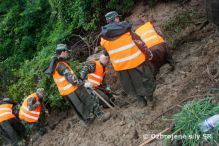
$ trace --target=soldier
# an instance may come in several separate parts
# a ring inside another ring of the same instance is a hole
[[[102,54],[101,56],[100,54],[99,60],[87,63],[82,69],[81,74],[81,79],[83,79],[84,80],[87,76],[87,82],[86,80],[85,86],[91,89],[92,90],[94,90],[100,95],[108,102],[113,106],[113,103],[114,99],[112,95],[107,87],[104,83],[105,74],[106,68],[109,63],[109,57]],[[100,104],[103,105],[104,108],[106,108],[109,106],[105,105],[100,99]]]
[[[69,65],[67,61],[69,56],[69,52],[66,45],[64,44],[58,44],[56,48],[56,56],[53,57],[48,68],[46,69],[45,73],[53,76],[54,81],[56,84],[58,88],[60,95],[66,98],[71,104],[80,118],[81,119],[86,123],[91,123],[94,119],[96,117],[100,119],[107,119],[110,117],[110,113],[104,113],[100,110],[98,102],[95,98],[88,93],[84,86],[82,86],[82,81],[78,79],[74,72]]]
[[[33,132],[37,132],[41,135],[44,135],[47,131],[47,130],[42,122],[40,118],[42,114],[42,112],[46,112],[47,114],[47,110],[44,108],[43,104],[44,90],[43,88],[38,88],[36,91],[24,99],[24,100],[21,107],[20,106],[19,117],[22,120],[26,127],[29,131],[27,132],[31,133]]]
[[[9,98],[3,98],[0,102],[0,134],[6,144],[17,145],[19,140],[24,137],[25,137],[25,128],[20,121],[16,118],[15,114],[13,114],[13,107],[15,106],[15,102],[14,102]]]
[[[145,23],[143,20],[140,19],[134,23],[133,26],[133,30],[139,35],[146,45],[152,52],[153,54],[153,58],[151,61],[154,66],[155,70],[155,73],[156,75],[159,71],[160,67],[166,63],[169,63],[171,67],[171,70],[174,70],[175,63],[172,58],[172,56],[170,53],[170,45],[165,41],[164,36],[161,31],[159,27],[157,27],[154,23],[149,21]]]
[[[153,66],[149,60],[151,60],[153,56],[151,52],[146,46],[139,36],[132,31],[132,25],[125,21],[120,22],[120,16],[117,12],[113,11],[106,14],[105,16],[108,24],[102,27],[102,30],[100,34],[101,40],[100,44],[105,50],[105,55],[109,55],[112,64],[114,69],[118,74],[122,85],[126,93],[133,96],[137,97],[140,106],[142,107],[147,105],[147,100],[154,102],[153,93],[155,89],[156,85]]]

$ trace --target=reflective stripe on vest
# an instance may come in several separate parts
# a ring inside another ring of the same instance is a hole
[[[113,50],[110,50],[108,53],[109,55],[123,51],[131,48],[135,46],[135,43],[133,42],[129,44]]]
[[[25,117],[25,119],[30,119],[32,120],[26,120],[24,121],[30,122],[35,120],[37,122],[38,121],[38,117],[32,116],[28,114],[24,113],[26,112],[20,111],[19,115],[20,113],[22,116],[21,117]],[[21,118],[21,119],[22,119],[22,118]],[[23,119],[23,120],[24,120],[24,119]]]
[[[0,105],[0,122],[2,122],[10,119],[15,117],[12,112],[12,109],[13,105],[11,104],[4,104]]]
[[[95,87],[99,86],[101,83],[97,81],[90,79],[87,80],[92,83]]]
[[[94,77],[99,79],[103,79],[103,77],[101,76],[99,76],[93,73],[89,74]]]
[[[163,38],[162,37],[158,35],[153,26],[151,23],[152,22],[148,22],[138,28],[135,32],[137,33],[135,34],[138,34],[145,43],[148,48],[152,47],[161,43],[165,42]]]
[[[141,54],[141,52],[139,49],[137,52],[127,57],[115,60],[111,60],[113,64],[114,63],[115,64],[123,62],[134,59],[135,58]]]
[[[37,107],[32,111],[31,112],[28,108],[28,99],[33,98],[33,96],[36,100],[36,102],[40,100],[39,99],[36,93],[34,93],[30,95],[24,100],[19,112],[19,118],[27,122],[34,123],[34,122],[38,122],[38,120],[40,116],[41,109],[41,105],[40,105]]]
[[[72,84],[68,82],[64,76],[65,75],[61,75],[57,72],[57,68],[61,62],[63,64],[72,72],[70,73],[74,74],[74,73],[70,67],[66,62],[62,61],[61,61],[57,63],[56,68],[52,75],[55,82],[58,88],[60,95],[64,96],[69,95],[69,94],[74,92],[78,87],[73,85]]]
[[[135,68],[143,63],[147,58],[135,44],[132,39],[131,34],[128,32],[115,39],[110,41],[102,38],[101,39],[101,46],[105,48],[109,55],[113,66],[116,71],[128,70],[129,69]]]
[[[97,87],[102,83],[104,75],[105,75],[105,71],[104,68],[99,61],[96,61],[95,63],[96,65],[94,73],[92,73],[88,74],[88,81],[92,83],[94,87]]]
[[[55,79],[53,80],[57,83],[61,82],[65,80],[65,77],[61,77],[63,78]]]
[[[27,107],[26,106],[22,106],[23,110],[24,110],[33,114],[41,115],[40,114],[40,112],[33,111],[29,111]]]

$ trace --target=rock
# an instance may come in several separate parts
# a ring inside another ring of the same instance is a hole
[[[119,124],[121,126],[123,126],[127,123],[125,121],[121,121]]]

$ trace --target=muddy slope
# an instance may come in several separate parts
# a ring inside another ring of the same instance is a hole
[[[120,108],[115,111],[110,111],[114,114],[111,119],[103,123],[96,121],[89,127],[84,126],[73,113],[60,113],[58,116],[50,117],[53,122],[59,122],[56,127],[50,128],[48,133],[42,137],[40,137],[30,145],[39,146],[61,146],[59,145],[69,146],[136,146],[144,141],[144,136],[157,133],[170,126],[171,124],[171,115],[178,110],[177,108],[165,114],[165,118],[159,118],[152,123],[150,122],[171,107],[178,104],[181,101],[192,96],[203,97],[198,95],[205,95],[211,87],[215,87],[218,83],[219,78],[216,74],[216,72],[219,67],[219,38],[214,27],[210,24],[204,24],[205,20],[204,8],[202,0],[192,0],[191,2],[183,6],[174,3],[160,4],[151,10],[139,4],[133,11],[133,15],[129,19],[135,20],[140,17],[141,18],[147,19],[147,16],[153,16],[160,24],[164,23],[179,12],[193,9],[197,11],[199,16],[183,31],[178,34],[176,39],[180,40],[177,45],[176,49],[173,50],[173,56],[177,63],[175,70],[171,72],[168,65],[163,66],[157,78],[157,88],[155,92],[155,95],[158,99],[156,107],[152,110],[148,107],[141,109],[127,97],[119,97],[121,101],[125,101],[129,104]],[[163,144],[160,140],[157,140],[149,145],[159,146]]]

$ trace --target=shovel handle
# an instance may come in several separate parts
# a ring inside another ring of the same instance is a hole
[[[105,104],[110,108],[114,110],[114,106],[113,108],[101,95],[94,90],[93,91]]]

